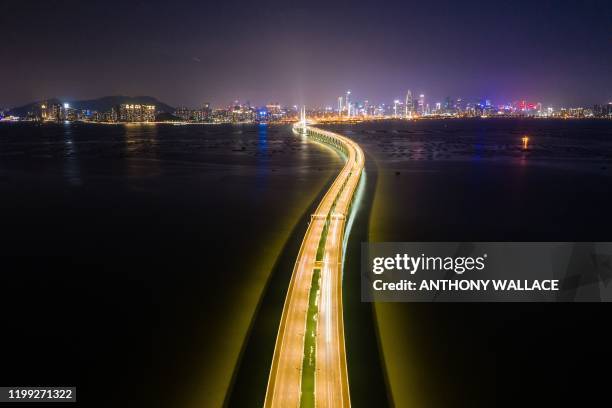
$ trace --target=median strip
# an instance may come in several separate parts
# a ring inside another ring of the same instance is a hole
[[[304,355],[302,369],[302,383],[301,390],[300,407],[305,408],[315,408],[315,402],[316,354],[316,337],[317,325],[318,303],[317,301],[320,288],[320,283],[321,269],[314,269],[309,297],[309,303],[306,324],[306,329],[304,337]]]

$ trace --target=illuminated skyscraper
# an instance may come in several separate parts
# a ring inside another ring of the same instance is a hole
[[[420,94],[419,96],[418,103],[418,113],[419,115],[423,115],[426,113],[425,110],[426,105],[425,102],[425,96],[424,94]]]
[[[452,113],[454,107],[450,97],[448,95],[445,99],[444,104],[444,113]],[[440,110],[440,108],[437,109]]]
[[[338,98],[338,115],[340,116],[342,115],[343,107],[343,98],[344,97],[340,96]]]
[[[345,102],[346,110],[349,117],[351,116],[350,109],[350,104],[349,97],[351,93],[351,92],[349,89],[346,93]]]
[[[414,112],[413,100],[411,91],[409,90],[408,90],[406,95],[405,104],[405,116],[407,117],[411,117]]]
[[[455,101],[454,105],[454,109],[458,112],[460,113],[461,112],[464,110],[464,103],[462,99],[461,98],[457,98]]]

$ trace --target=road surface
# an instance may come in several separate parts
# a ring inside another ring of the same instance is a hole
[[[350,407],[350,401],[344,337],[342,299],[342,266],[344,229],[351,207],[352,200],[364,166],[364,155],[359,146],[349,138],[299,123],[294,128],[299,131],[304,131],[314,140],[332,145],[345,153],[346,163],[326,193],[312,216],[297,257],[285,302],[277,339],[265,400],[265,407],[299,407],[302,393],[302,366],[304,358],[304,339],[312,280],[315,267],[321,270],[321,279],[317,302],[318,311],[316,332],[315,389],[314,399],[317,407]],[[319,245],[324,248],[317,261]]]

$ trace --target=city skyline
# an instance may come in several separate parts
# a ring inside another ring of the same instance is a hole
[[[415,110],[424,109],[426,105],[430,105],[431,110],[439,109],[457,103],[465,105],[479,104],[496,107],[509,106],[517,104],[540,104],[545,107],[553,107],[557,109],[562,109],[583,107],[592,107],[596,105],[604,105],[612,103],[612,97],[607,99],[590,101],[578,104],[562,102],[554,104],[536,96],[532,98],[520,97],[512,99],[506,98],[493,99],[485,95],[474,97],[464,97],[460,95],[447,94],[443,97],[433,97],[426,92],[416,92],[407,87],[402,97],[400,89],[396,97],[387,96],[376,100],[349,90],[336,98],[322,103],[292,102],[282,102],[264,97],[261,102],[254,103],[247,98],[237,97],[229,101],[211,103],[212,98],[195,98],[201,102],[191,103],[166,104],[164,99],[155,97],[152,93],[144,93],[137,96],[129,96],[125,94],[102,96],[98,95],[88,98],[63,98],[55,96],[40,97],[18,105],[0,105],[0,109],[8,110],[17,108],[21,108],[30,104],[44,103],[48,101],[55,101],[59,104],[71,103],[77,101],[92,101],[107,98],[123,98],[127,99],[142,98],[148,98],[176,109],[187,108],[193,109],[205,105],[210,108],[220,109],[235,106],[264,107],[273,105],[286,108],[292,107],[296,109],[301,106],[305,106],[309,109],[336,111],[345,111],[358,105],[368,104],[372,106],[390,106],[397,105],[406,106],[409,102],[414,104]],[[351,95],[350,101],[346,98]]]
[[[315,106],[297,105],[287,106],[275,103],[258,106],[236,100],[230,104],[216,107],[207,102],[197,107],[180,106],[172,107],[150,96],[131,97],[123,96],[111,96],[85,101],[63,101],[56,99],[49,99],[10,109],[0,108],[0,121],[18,121],[69,122],[74,121],[124,123],[129,122],[175,122],[179,121],[195,123],[263,123],[274,122],[287,123],[295,120],[302,111],[310,117],[325,121],[350,120],[395,119],[490,117],[582,118],[612,118],[612,102],[595,104],[588,106],[554,106],[523,99],[517,101],[502,103],[488,99],[468,100],[461,98],[445,97],[443,101],[431,101],[422,93],[413,95],[409,89],[404,99],[396,99],[391,103],[373,103],[366,99],[360,100],[354,97],[352,91],[348,90],[337,98],[337,105]]]
[[[285,105],[335,105],[338,89],[358,89],[374,102],[403,97],[406,88],[441,101],[448,95],[467,99],[486,98],[498,101],[539,100],[546,104],[572,106],[608,102],[611,97],[609,73],[612,67],[612,46],[608,38],[612,6],[605,1],[569,2],[532,2],[494,3],[441,1],[434,4],[387,2],[380,4],[340,2],[329,5],[310,2],[297,8],[282,2],[265,1],[254,4],[215,5],[214,13],[203,3],[188,1],[175,8],[162,1],[130,4],[112,1],[84,3],[67,0],[41,3],[29,1],[8,5],[0,18],[4,55],[9,62],[0,66],[3,90],[0,94],[0,106],[9,107],[51,97],[69,100],[92,98],[107,94],[153,95],[174,106],[196,106],[205,101],[218,106],[238,98],[261,106],[273,101]]]

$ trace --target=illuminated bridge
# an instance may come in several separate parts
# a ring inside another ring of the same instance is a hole
[[[318,142],[326,144],[342,152],[346,160],[344,166],[322,199],[311,219],[299,251],[285,301],[266,393],[265,407],[350,407],[350,400],[344,336],[342,292],[343,243],[346,224],[353,200],[364,166],[364,156],[360,147],[353,141],[343,136],[306,125],[305,119],[294,125],[294,130]]]

